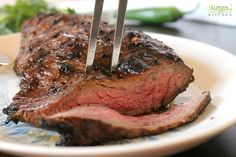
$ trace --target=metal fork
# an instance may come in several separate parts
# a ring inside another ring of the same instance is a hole
[[[11,58],[2,52],[0,50],[0,66],[3,65],[8,65],[12,63],[13,62]]]
[[[100,22],[102,13],[103,4],[104,0],[96,0],[95,4],[94,13],[92,21],[92,26],[90,31],[90,35],[88,49],[87,57],[86,62],[85,73],[87,69],[92,66],[94,60],[95,52],[96,52],[97,38],[99,27]],[[116,69],[119,59],[120,51],[121,47],[122,37],[124,26],[125,14],[127,6],[127,1],[129,0],[119,0],[119,5],[117,19],[115,32],[113,48],[111,66],[111,71],[113,71]]]

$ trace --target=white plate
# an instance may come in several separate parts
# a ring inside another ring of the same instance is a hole
[[[190,40],[166,35],[156,34],[149,34],[154,38],[164,41],[168,45],[176,50],[177,53],[181,56],[185,63],[194,69],[195,80],[194,85],[203,91],[204,90],[210,90],[212,95],[213,100],[206,110],[196,121],[192,123],[157,136],[149,136],[144,138],[140,138],[132,140],[122,140],[102,146],[82,147],[55,147],[54,142],[58,139],[58,135],[53,132],[50,132],[34,128],[22,123],[15,125],[11,123],[4,127],[3,122],[6,117],[0,113],[0,151],[16,155],[33,156],[63,156],[67,157],[76,156],[86,157],[91,156],[105,156],[109,157],[114,156],[160,156],[173,154],[193,147],[215,136],[236,123],[236,116],[235,112],[236,108],[235,102],[236,84],[236,57],[225,51],[202,43]],[[18,90],[18,84],[19,78],[17,78],[12,70],[12,66],[8,67],[0,67],[0,108],[7,106],[15,92]],[[0,50],[3,51],[13,58],[15,57],[19,47],[20,37],[19,33],[14,35],[4,36],[0,37]]]

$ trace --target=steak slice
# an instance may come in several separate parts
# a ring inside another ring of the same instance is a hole
[[[206,107],[211,100],[210,94],[209,92],[205,92],[200,95],[190,100],[185,100],[184,104],[176,104],[171,107],[166,111],[162,113],[154,113],[149,115],[139,116],[126,116],[119,113],[105,106],[81,106],[65,112],[62,112],[46,118],[41,121],[41,127],[49,129],[58,131],[62,135],[59,145],[64,145],[68,146],[75,145],[91,145],[103,143],[107,141],[120,139],[127,138],[134,138],[147,135],[158,134],[187,123],[192,121],[196,119]]]
[[[91,18],[90,16],[68,15],[45,15],[41,14],[25,23],[23,27],[22,36],[22,45],[16,61],[15,68],[16,73],[22,77],[20,84],[21,89],[15,96],[12,103],[2,111],[9,116],[8,120],[27,122],[39,127],[39,119],[43,116],[49,116],[75,108],[79,106],[96,105],[106,106],[122,114],[131,115],[137,115],[149,113],[156,110],[161,106],[165,106],[175,98],[179,93],[183,92],[194,79],[192,74],[193,70],[186,66],[173,50],[160,41],[153,39],[149,36],[141,32],[133,31],[127,31],[123,37],[121,52],[118,67],[114,73],[109,72],[114,31],[113,27],[104,22],[101,23],[98,39],[97,50],[94,63],[88,74],[84,74],[84,70],[86,59]]]

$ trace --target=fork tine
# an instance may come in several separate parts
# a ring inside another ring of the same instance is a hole
[[[103,4],[104,0],[96,0],[95,4],[94,13],[92,21],[92,25],[90,31],[90,35],[88,49],[87,57],[86,61],[85,72],[86,73],[88,67],[92,66],[93,63],[96,50],[97,40],[97,36],[99,28],[100,21],[102,12]]]
[[[7,55],[4,53],[0,51],[0,66],[3,65],[8,65],[12,63],[13,62],[11,58]]]
[[[112,58],[111,67],[111,71],[114,71],[116,69],[119,59],[120,51],[121,47],[122,37],[124,26],[125,15],[127,6],[127,1],[129,0],[119,0],[118,16],[117,17],[116,29],[114,39],[113,49]]]

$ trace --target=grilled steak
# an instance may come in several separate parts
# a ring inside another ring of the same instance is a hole
[[[117,69],[114,73],[110,73],[109,71],[114,31],[113,27],[104,22],[101,23],[98,39],[97,50],[94,63],[88,74],[84,74],[84,70],[86,59],[91,18],[90,16],[68,15],[41,15],[29,20],[24,24],[22,34],[22,45],[16,61],[15,68],[16,73],[22,77],[20,84],[21,89],[15,96],[12,103],[2,111],[9,116],[9,120],[16,122],[21,121],[30,123],[39,127],[39,120],[42,116],[47,117],[61,112],[65,112],[73,108],[80,109],[79,106],[95,105],[106,106],[111,109],[105,109],[117,114],[134,115],[146,114],[156,110],[160,107],[166,105],[174,99],[179,93],[183,92],[194,79],[192,74],[193,70],[186,66],[180,58],[175,54],[173,50],[160,41],[153,39],[149,36],[141,32],[133,31],[128,31],[124,34],[119,63]]]
[[[155,113],[149,115],[134,117],[136,116],[128,116],[122,115],[115,111],[105,106],[81,106],[68,111],[56,114],[45,119],[41,123],[42,127],[50,129],[55,130],[62,134],[61,140],[59,145],[90,145],[99,144],[103,142],[125,138],[133,138],[148,135],[154,134],[158,134],[168,130],[192,121],[196,119],[199,115],[205,108],[210,101],[211,100],[209,92],[206,92],[194,98],[186,100],[182,105],[174,105],[167,111],[159,114]]]

